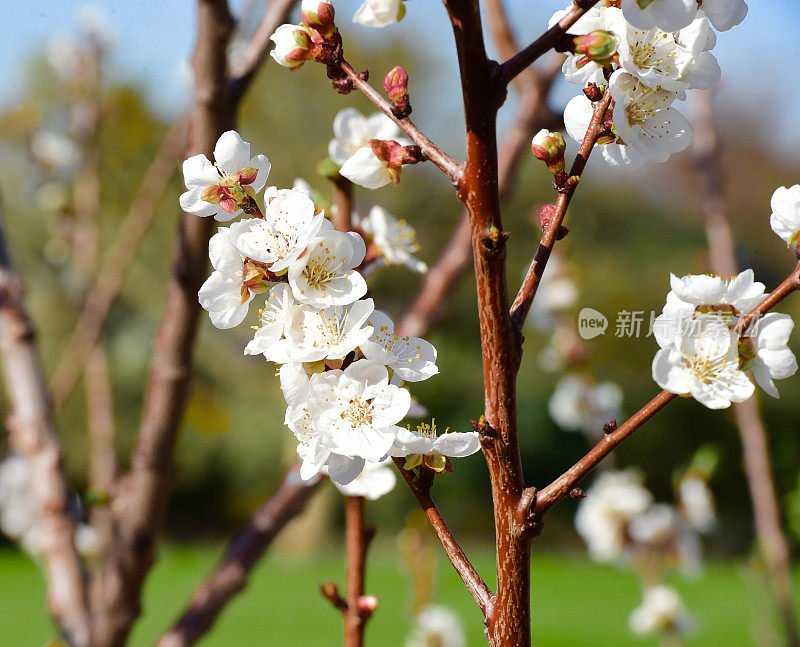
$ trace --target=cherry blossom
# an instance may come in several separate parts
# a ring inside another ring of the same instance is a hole
[[[331,306],[321,310],[307,306],[300,305],[295,308],[291,323],[286,332],[291,360],[297,362],[313,362],[325,359],[341,359],[364,343],[373,333],[372,325],[365,325],[374,308],[373,299],[364,299],[345,305]]]
[[[789,187],[780,187],[772,194],[771,203],[772,214],[770,218],[770,223],[772,230],[790,246],[797,243],[800,236],[800,183]]]
[[[696,15],[699,3],[695,0],[621,0],[621,9],[627,21],[639,29],[650,29],[654,27],[658,27],[665,31],[673,32],[681,29],[690,24]]]
[[[367,291],[367,285],[362,275],[354,269],[362,263],[366,253],[365,243],[360,235],[353,232],[340,232],[333,229],[329,222],[325,221],[326,225],[317,237],[309,242],[308,251],[289,267],[288,278],[295,298],[302,303],[320,308],[336,305],[348,304],[364,296]]]
[[[353,481],[345,485],[334,484],[343,495],[354,497],[363,497],[368,500],[376,500],[389,493],[394,487],[396,483],[396,476],[391,461],[387,460],[379,462],[366,462],[362,471]]]
[[[393,322],[386,314],[380,311],[375,311],[369,317],[367,323],[374,329],[370,338],[361,344],[361,350],[367,359],[377,361],[389,367],[398,376],[403,380],[413,382],[425,380],[439,372],[436,365],[437,353],[433,345],[421,338],[398,335],[395,331]]]
[[[656,585],[645,589],[642,604],[633,611],[629,618],[629,626],[634,633],[644,635],[662,632],[674,634],[686,633],[692,630],[694,624],[675,590],[665,585]]]
[[[289,286],[285,284],[279,284],[272,287],[270,291],[264,307],[258,311],[259,321],[254,337],[245,347],[244,354],[249,355],[263,354],[268,361],[283,363],[289,361],[289,344],[284,336],[291,323],[294,303]]]
[[[236,245],[245,255],[254,260],[269,265],[270,271],[277,274],[282,273],[291,265],[295,264],[324,226],[333,227],[325,220],[323,212],[316,213],[314,202],[302,187],[278,190],[271,194],[264,215],[264,219],[256,218],[240,221],[231,226],[231,233]]]
[[[777,313],[768,313],[755,323],[755,336],[748,340],[753,344],[751,349],[740,342],[740,355],[745,355],[743,368],[750,368],[755,379],[759,386],[770,395],[777,398],[779,394],[772,380],[786,378],[796,374],[798,366],[795,355],[787,346],[789,337],[794,326],[794,322],[789,315]],[[755,356],[749,357],[754,350]]]
[[[389,384],[387,369],[379,363],[360,359],[343,370],[335,370],[315,374],[311,377],[308,398],[308,408],[313,418],[320,445],[332,453],[374,461],[382,459],[392,446],[400,429],[397,425],[407,414],[410,404],[410,395],[408,390]]]
[[[394,457],[408,457],[403,467],[408,470],[423,464],[437,472],[441,472],[450,466],[447,459],[472,455],[480,450],[480,442],[477,432],[450,432],[446,430],[442,435],[437,435],[435,420],[429,425],[425,423],[418,425],[415,431],[405,428],[399,428],[395,442],[388,453]]]
[[[250,156],[250,144],[244,141],[236,131],[227,131],[221,135],[215,146],[214,153],[215,164],[211,162],[202,154],[193,156],[184,161],[183,166],[184,181],[188,190],[180,196],[180,205],[185,212],[204,217],[212,216],[219,221],[228,221],[242,214],[242,205],[249,200],[265,186],[270,169],[269,160],[263,155]]]
[[[717,524],[713,496],[708,486],[707,480],[690,472],[681,479],[678,484],[678,495],[682,512],[689,523],[700,533],[707,533],[713,531]]]
[[[433,646],[442,647],[462,647],[466,646],[466,640],[461,622],[454,612],[444,606],[427,606],[417,615],[413,629],[404,647],[429,647]]]
[[[412,271],[422,273],[427,272],[427,265],[413,255],[419,250],[416,231],[406,220],[399,220],[380,206],[373,206],[367,217],[360,220],[358,225],[368,236],[381,252],[383,261],[388,265],[403,265]]]
[[[596,384],[583,376],[567,374],[560,379],[548,402],[548,410],[553,420],[562,428],[569,431],[581,431],[594,438],[602,433],[603,424],[620,415],[622,400],[622,389],[614,382],[603,382]]]
[[[387,26],[402,19],[405,14],[405,6],[402,0],[365,0],[357,10],[352,21],[367,26],[379,28]]]
[[[707,407],[713,409],[728,408],[732,402],[741,402],[752,396],[755,386],[739,368],[738,340],[736,333],[729,328],[723,318],[713,315],[700,315],[695,319],[696,325],[676,336],[673,346],[659,350],[653,361],[652,370],[654,379],[662,389],[681,395],[690,395]]]

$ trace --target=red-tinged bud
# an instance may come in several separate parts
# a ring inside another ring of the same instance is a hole
[[[387,172],[395,185],[399,183],[400,179],[402,166],[412,164],[416,164],[422,161],[424,157],[419,146],[413,145],[404,146],[393,140],[386,140],[370,139],[368,142],[375,156],[386,164]]]
[[[569,494],[571,498],[581,499],[582,498],[586,498],[586,493],[580,488],[576,487],[571,490]]]
[[[369,619],[374,613],[378,607],[379,601],[377,597],[371,595],[369,596],[363,596],[359,597],[357,604],[359,615],[363,620]]]
[[[239,183],[243,185],[248,185],[253,183],[256,179],[258,172],[257,168],[249,167],[245,167],[239,171],[238,175],[239,179]]]
[[[589,82],[583,91],[584,94],[590,101],[595,102],[600,100],[603,96],[605,89],[599,86],[593,82]]]
[[[541,129],[534,137],[531,143],[531,150],[536,158],[546,163],[549,171],[554,174],[565,169],[564,153],[566,148],[566,144],[563,136],[559,133],[552,132],[546,129]]]
[[[333,582],[325,582],[320,585],[320,591],[323,597],[329,601],[333,606],[342,609],[347,608],[347,604],[339,592],[338,586]]]
[[[618,37],[610,32],[602,30],[597,30],[585,35],[574,37],[573,42],[574,53],[584,55],[586,62],[593,61],[602,66],[610,64],[616,54],[619,43]],[[581,61],[577,64],[580,68]]]
[[[303,0],[301,7],[301,14],[304,24],[311,29],[319,32],[322,37],[329,38],[336,32],[336,28],[334,20],[335,12],[330,0]]]
[[[393,112],[397,118],[402,118],[408,116],[411,112],[410,100],[408,93],[408,88],[409,78],[407,73],[401,66],[396,66],[384,77],[383,84],[383,88],[395,106]]]

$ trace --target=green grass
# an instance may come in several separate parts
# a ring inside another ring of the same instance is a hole
[[[341,620],[316,592],[321,581],[343,581],[343,567],[339,551],[331,550],[308,557],[272,553],[258,566],[247,589],[226,610],[202,647],[253,647],[257,646],[312,647],[340,644]],[[639,590],[634,574],[628,570],[595,564],[580,555],[561,553],[534,554],[533,595],[535,644],[549,647],[651,645],[656,643],[631,637],[626,628],[627,614],[639,603]],[[699,623],[687,645],[765,645],[772,628],[766,598],[759,579],[743,562],[713,562],[695,579],[677,578],[674,582]],[[147,584],[144,614],[129,643],[133,647],[151,646],[185,602],[199,579],[214,566],[221,548],[207,545],[165,547]],[[17,551],[7,548],[0,549],[0,644],[18,647],[40,647],[54,637],[43,601],[44,583],[38,567]],[[398,556],[389,544],[377,545],[370,555],[367,592],[377,594],[382,602],[368,629],[368,643],[378,647],[402,645],[409,625],[409,586]],[[435,595],[438,602],[454,608],[467,627],[470,647],[484,645],[480,616],[452,570],[441,560],[438,568]],[[473,549],[476,565],[483,574],[492,573],[491,555],[484,549]]]

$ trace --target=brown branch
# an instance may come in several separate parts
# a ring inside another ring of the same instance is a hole
[[[392,113],[393,105],[357,74],[349,63],[342,61],[339,66],[353,84],[357,88],[382,112],[388,116],[412,141],[420,147],[424,156],[444,172],[454,182],[458,181],[463,168],[453,159],[441,150],[407,117],[399,119]]]
[[[428,478],[414,476],[414,472],[403,468],[404,460],[395,457],[394,461],[403,477],[421,506],[433,529],[436,533],[451,563],[485,616],[489,614],[494,597],[490,589],[472,565],[443,519],[431,497],[430,490],[432,482],[430,478],[430,470],[427,474]]]
[[[511,307],[511,315],[516,327],[521,328],[529,311],[559,232],[577,185],[569,183],[560,192],[556,202],[554,214],[543,231],[543,235],[525,278]],[[610,90],[597,104],[587,131],[569,173],[569,177],[580,178],[593,148],[604,127],[603,121],[611,100]]]
[[[247,585],[249,574],[278,534],[289,521],[301,513],[306,503],[324,479],[321,475],[312,481],[305,483],[299,479],[299,465],[294,465],[284,476],[280,485],[256,511],[249,522],[232,538],[221,562],[196,590],[189,604],[174,625],[158,642],[157,647],[190,647],[209,631],[227,603]]]
[[[594,446],[588,453],[557,479],[536,494],[532,515],[538,522],[557,503],[568,495],[571,490],[604,458],[623,441],[672,401],[677,395],[663,390],[622,425],[615,430],[605,434],[603,439]],[[764,314],[788,296],[800,288],[800,262],[790,275],[757,306],[741,319],[751,321],[756,317]]]
[[[200,308],[196,294],[206,274],[208,241],[214,228],[212,219],[184,216],[180,223],[177,248],[164,312],[156,339],[150,375],[145,394],[144,408],[130,471],[118,485],[112,504],[115,522],[115,540],[101,576],[100,594],[93,601],[96,610],[95,641],[98,647],[115,647],[123,645],[133,622],[140,612],[141,589],[146,575],[155,558],[156,541],[164,517],[174,470],[174,443],[187,398],[192,365],[192,355]],[[210,157],[218,137],[233,125],[233,111],[227,95],[226,50],[233,23],[225,0],[198,0],[198,31],[193,63],[195,71],[195,98],[188,154],[203,153]]]
[[[344,647],[363,647],[365,625],[371,615],[362,608],[361,599],[364,594],[366,563],[366,555],[371,536],[370,531],[365,527],[364,514],[364,497],[345,496],[346,554],[347,565],[346,572],[346,606],[343,610],[344,628]]]
[[[733,406],[735,422],[739,432],[743,449],[743,459],[753,511],[756,536],[766,563],[768,575],[780,610],[788,645],[795,647],[800,646],[792,582],[789,544],[782,526],[779,502],[775,487],[769,448],[768,435],[757,399],[753,398]],[[693,147],[697,168],[702,180],[701,204],[709,252],[709,265],[712,272],[731,277],[738,272],[734,242],[724,191],[724,180],[719,143],[713,119],[713,94],[707,91],[695,93],[695,116]]]
[[[552,27],[539,38],[517,54],[503,63],[500,67],[500,75],[503,83],[508,84],[518,75],[549,50],[551,50],[573,24],[599,1],[597,0],[574,0],[572,6],[568,12],[557,24]]]
[[[506,275],[506,234],[503,229],[499,203],[496,128],[497,112],[505,96],[505,88],[496,63],[487,58],[484,45],[479,4],[476,0],[444,0],[453,28],[458,56],[466,123],[467,159],[457,194],[469,211],[472,234],[473,258],[477,288],[483,371],[486,428],[492,432],[482,435],[482,446],[489,470],[493,498],[497,556],[497,596],[487,618],[487,635],[492,645],[530,645],[530,547],[532,528],[515,513],[525,490],[518,438],[516,376],[520,360],[521,340],[510,319]]]
[[[72,391],[83,370],[85,361],[90,355],[90,350],[97,342],[111,307],[121,289],[124,280],[137,255],[141,241],[152,221],[157,204],[166,189],[184,150],[186,125],[185,120],[177,120],[167,133],[153,161],[147,170],[127,213],[120,224],[117,237],[104,258],[94,283],[88,291],[81,314],[71,336],[60,356],[58,364],[50,380],[50,388],[56,410],[60,408]]]
[[[41,531],[40,547],[48,582],[48,603],[65,639],[72,645],[82,647],[90,645],[90,617],[87,598],[86,577],[74,543],[75,524],[69,513],[69,492],[63,468],[61,448],[58,441],[49,398],[34,344],[35,333],[25,308],[21,283],[12,266],[3,229],[0,221],[0,358],[10,410],[6,422],[11,448],[25,458],[30,466],[32,486],[38,524]]]
[[[352,230],[353,192],[353,183],[341,176],[333,181],[334,187],[334,202],[336,210],[332,217],[332,221],[335,228],[340,231],[348,232]]]

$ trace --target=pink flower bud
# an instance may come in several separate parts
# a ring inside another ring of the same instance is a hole
[[[401,118],[407,116],[411,111],[408,89],[409,78],[407,73],[401,66],[396,66],[384,77],[383,84],[384,89],[397,110],[396,117]]]
[[[361,596],[358,600],[358,611],[361,618],[365,620],[369,619],[378,607],[379,601],[376,596]]]
[[[619,42],[618,37],[610,32],[602,30],[596,30],[585,35],[577,36],[573,39],[574,53],[584,55],[586,62],[591,61],[596,62],[602,66],[610,63],[616,54]]]
[[[336,30],[334,19],[335,12],[330,0],[303,0],[301,7],[301,14],[304,24],[310,28],[317,31],[325,38],[330,38]]]
[[[554,174],[565,169],[564,153],[566,148],[565,140],[561,134],[542,129],[534,137],[531,144],[531,148],[534,156],[547,164],[549,170]]]

